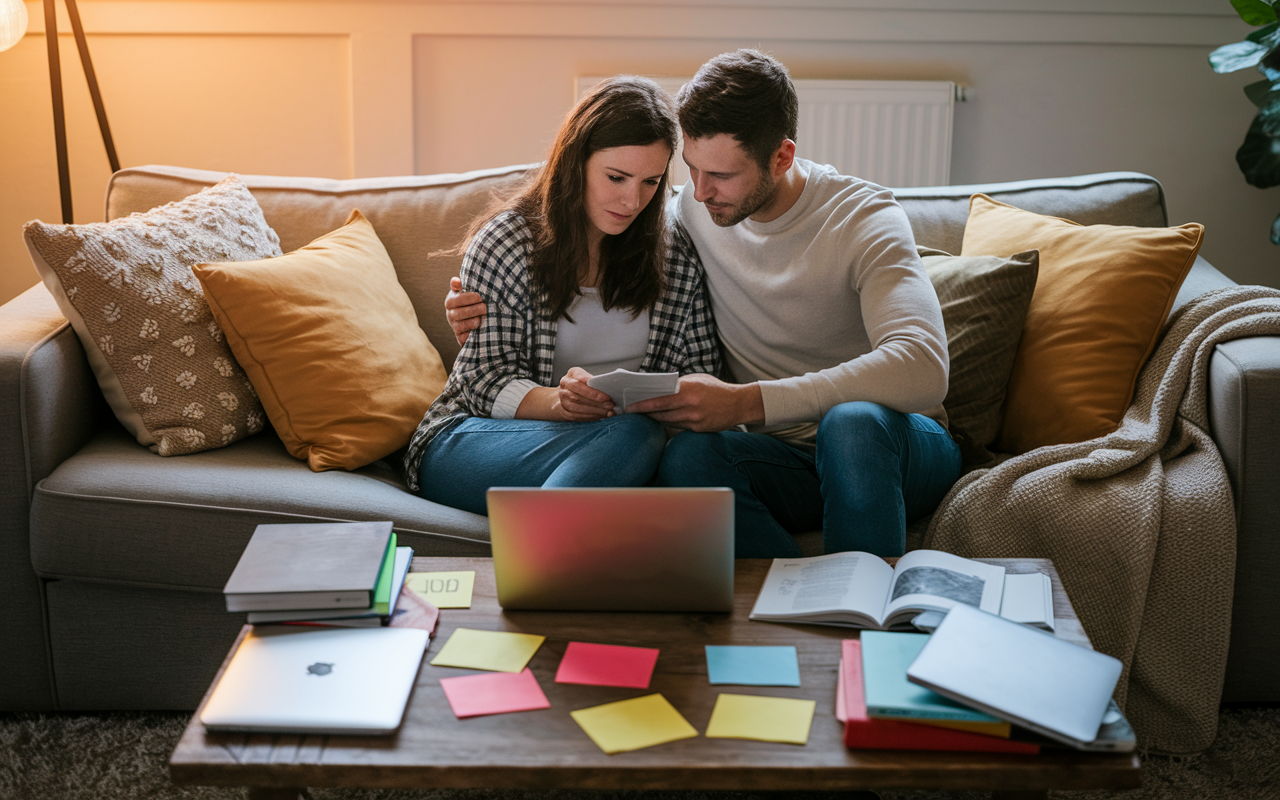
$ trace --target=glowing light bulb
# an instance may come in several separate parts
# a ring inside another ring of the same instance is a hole
[[[28,14],[23,0],[0,0],[0,51],[7,50],[18,42],[24,35],[28,26]]]

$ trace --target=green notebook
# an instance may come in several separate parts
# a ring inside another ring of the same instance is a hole
[[[863,665],[865,697],[868,716],[874,718],[903,719],[931,719],[976,722],[1001,722],[997,718],[968,707],[908,681],[907,670],[930,637],[924,633],[903,633],[876,631],[864,631],[860,634]]]
[[[397,534],[393,531],[390,535],[390,540],[378,577],[375,590],[373,611],[381,615],[386,615],[390,613],[390,596],[393,579],[394,566],[397,543]]]

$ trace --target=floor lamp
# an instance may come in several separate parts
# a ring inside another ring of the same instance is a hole
[[[61,76],[55,0],[43,0],[46,42],[47,46],[63,222],[71,225],[74,221],[72,207],[67,139]],[[118,171],[120,166],[83,29],[75,0],[64,0],[79,52],[81,62],[94,106],[104,145],[112,171]],[[0,30],[6,34],[7,44],[0,45],[1,50],[17,42],[25,31],[27,16],[22,0],[0,0],[3,17],[0,21]]]

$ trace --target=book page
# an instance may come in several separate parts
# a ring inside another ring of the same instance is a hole
[[[1005,577],[1003,595],[1000,608],[1000,616],[1013,621],[1053,631],[1054,627],[1054,618],[1052,602],[1052,585],[1050,577],[1039,572],[1023,574],[1010,574]]]
[[[851,612],[859,614],[879,624],[882,605],[893,576],[893,569],[876,555],[859,552],[843,552],[808,558],[774,560],[752,612],[752,617],[785,618],[800,618],[832,612]]]
[[[624,411],[629,404],[652,398],[678,393],[678,372],[652,373],[641,373],[623,369],[617,369],[611,372],[591,377],[588,381],[588,386],[607,393],[617,406]]]
[[[917,550],[906,554],[898,561],[885,609],[885,621],[899,618],[905,614],[909,617],[922,610],[948,610],[958,603],[972,606],[993,614],[999,614],[1004,585],[1005,571],[1003,567],[982,563],[939,551]]]

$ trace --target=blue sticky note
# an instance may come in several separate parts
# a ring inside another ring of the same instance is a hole
[[[800,686],[797,652],[795,646],[705,646],[710,684],[719,684],[783,686]]]

